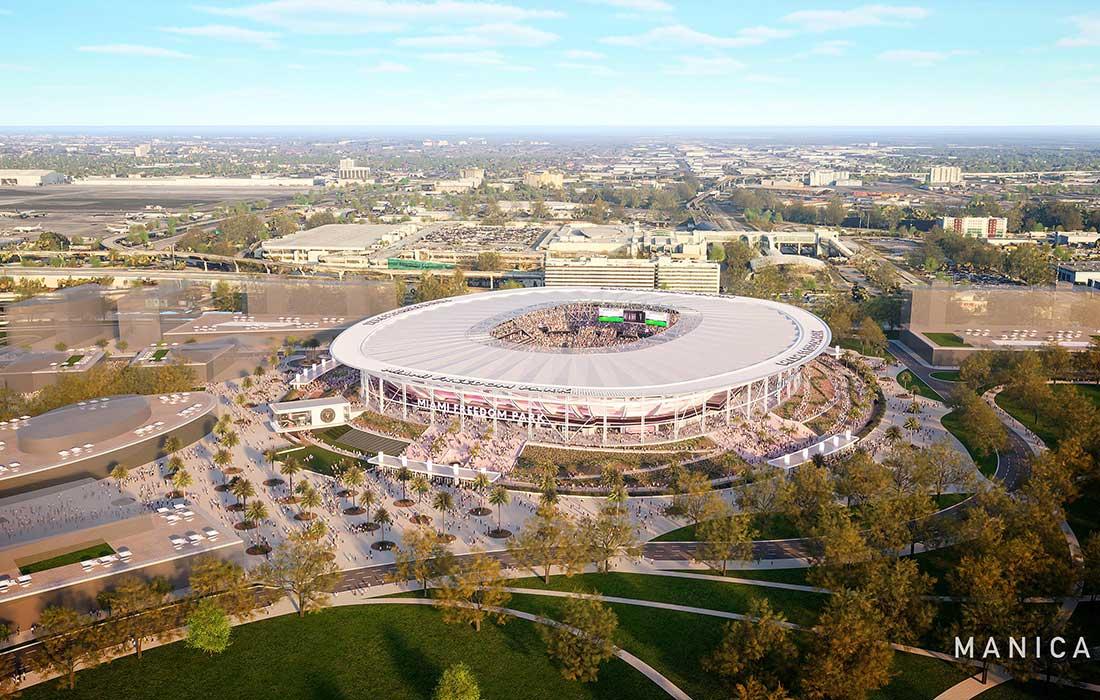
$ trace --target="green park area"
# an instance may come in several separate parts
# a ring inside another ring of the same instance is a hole
[[[983,475],[991,478],[996,471],[998,462],[998,457],[996,453],[981,455],[975,447],[975,439],[962,420],[959,411],[955,410],[941,417],[941,424],[960,441],[967,450]]]
[[[1072,426],[1067,426],[1059,411],[1048,409],[1062,405],[1057,399],[1059,393],[1069,390],[1066,385],[1052,385],[1051,390],[1054,398],[1049,408],[1038,404],[1031,404],[1014,395],[1009,391],[1003,391],[996,396],[997,405],[1022,423],[1039,437],[1049,448],[1056,448],[1060,439],[1067,430],[1072,430]],[[1081,396],[1087,399],[1095,406],[1100,408],[1100,386],[1092,384],[1076,384],[1071,387]]]
[[[443,671],[454,663],[465,662],[477,678],[483,698],[543,699],[668,698],[663,691],[624,662],[614,658],[601,669],[597,683],[584,684],[567,681],[547,654],[533,622],[511,619],[505,626],[485,625],[479,633],[469,627],[444,624],[438,610],[397,604],[330,608],[300,619],[294,614],[235,627],[227,651],[214,657],[177,643],[146,651],[142,661],[131,655],[80,673],[79,681],[73,691],[60,691],[53,681],[28,688],[21,696],[24,700],[54,699],[62,692],[66,698],[90,700],[115,696],[122,687],[131,700],[196,697],[219,698],[270,698],[276,688],[278,698],[307,700],[375,697],[396,700],[429,698]]]
[[[84,355],[80,354],[75,355],[71,355],[63,364],[62,362],[62,367],[72,367],[79,363],[83,359]]]
[[[898,383],[909,392],[937,402],[942,402],[943,398],[940,394],[927,385],[924,381],[908,369],[899,373],[897,377]]]
[[[940,347],[970,347],[963,338],[954,333],[944,332],[926,332],[922,334]]]
[[[953,382],[960,382],[960,373],[956,370],[942,370],[940,371],[935,371],[931,373],[931,377],[942,381]]]
[[[104,541],[75,550],[44,559],[23,564],[19,566],[19,573],[25,575],[30,574],[113,554],[115,550]]]
[[[334,466],[345,461],[350,462],[352,458],[325,449],[315,445],[310,445],[300,448],[293,448],[277,454],[275,462],[280,463],[285,462],[288,457],[294,457],[306,469],[328,476],[333,476],[335,472]]]

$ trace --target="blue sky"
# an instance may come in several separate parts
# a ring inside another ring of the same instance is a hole
[[[0,125],[524,125],[579,126],[1098,125],[1100,116],[1100,3],[1083,1],[967,0],[884,3],[705,0],[608,0],[544,1],[258,0],[241,2],[144,0],[19,2],[0,0]]]

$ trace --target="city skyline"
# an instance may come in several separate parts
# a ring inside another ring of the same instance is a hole
[[[767,7],[658,0],[588,0],[568,3],[496,2],[379,2],[278,0],[273,2],[120,4],[107,7],[65,2],[45,7],[0,3],[0,26],[5,37],[0,63],[13,98],[0,107],[0,125],[81,125],[464,126],[746,127],[759,125],[810,126],[939,124],[964,126],[1089,125],[1100,102],[1093,87],[1100,79],[1100,17],[1086,2],[1054,2],[1041,8],[1027,4],[908,2],[885,4],[783,2]],[[995,10],[997,30],[977,32]],[[49,60],[34,58],[46,45]]]

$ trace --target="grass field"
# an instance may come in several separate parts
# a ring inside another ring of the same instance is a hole
[[[945,370],[943,371],[935,371],[931,373],[932,377],[941,381],[956,382],[960,382],[960,376],[958,370]]]
[[[483,698],[545,699],[640,698],[656,700],[669,697],[649,680],[616,658],[602,667],[598,681],[589,685],[566,681],[547,655],[533,623],[512,619],[502,627],[487,623],[479,633],[462,626],[444,624],[437,610],[395,605],[332,608],[300,619],[292,615],[235,627],[229,649],[221,655],[211,656],[177,643],[147,651],[142,662],[131,656],[79,674],[75,691],[62,694],[72,700],[114,697],[123,689],[130,700],[161,700],[183,698],[279,698],[289,700],[337,700],[366,697],[417,700],[428,698],[443,671],[454,663],[465,662],[477,677]],[[25,700],[60,697],[55,682],[31,687],[20,696]]]
[[[956,334],[952,333],[934,332],[925,332],[923,335],[941,347],[969,347],[965,340]]]
[[[844,349],[853,351],[867,356],[878,357],[886,357],[886,351],[878,352],[871,348],[866,348],[862,342],[857,338],[838,338],[834,340],[835,344]]]
[[[279,454],[276,458],[276,462],[282,462],[289,455],[293,455],[301,460],[306,469],[328,476],[334,476],[334,465],[343,460],[352,460],[352,458],[329,451],[314,445],[310,445],[300,449],[289,450]]]
[[[942,425],[957,438],[966,448],[978,466],[981,473],[988,477],[992,477],[996,470],[998,460],[996,454],[979,456],[972,445],[972,437],[964,428],[956,411],[952,411],[941,418]]]
[[[943,397],[908,369],[901,372],[897,377],[898,383],[914,394],[939,402],[943,402]]]
[[[1022,423],[1039,437],[1050,448],[1056,448],[1060,439],[1066,427],[1056,420],[1050,422],[1040,410],[1037,417],[1033,409],[1016,400],[1006,392],[1002,392],[996,396],[996,404]],[[1074,385],[1075,390],[1085,398],[1089,399],[1094,405],[1100,408],[1100,386],[1089,384]],[[1056,385],[1052,388],[1055,393],[1066,390],[1066,385]]]
[[[116,551],[105,542],[101,542],[81,549],[19,566],[20,574],[30,574],[112,554]]]
[[[787,539],[796,538],[801,535],[792,521],[785,515],[773,513],[753,515],[752,525],[756,532],[755,539],[759,540],[770,539]],[[692,524],[661,534],[651,541],[657,542],[697,541],[696,527]]]

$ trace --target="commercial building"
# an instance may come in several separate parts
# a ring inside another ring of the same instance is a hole
[[[0,386],[19,393],[31,393],[53,384],[64,375],[82,373],[92,368],[105,357],[105,353],[96,347],[61,351],[27,351],[20,349],[12,349],[0,355]]]
[[[342,333],[329,348],[335,361],[360,371],[361,401],[370,410],[407,417],[411,412],[432,422],[437,415],[505,422],[525,427],[530,434],[551,430],[567,439],[574,431],[607,439],[610,431],[639,443],[668,441],[713,430],[736,420],[761,415],[788,398],[802,384],[801,368],[827,349],[832,336],[826,323],[806,310],[773,301],[740,297],[585,287],[504,290],[490,294],[461,296],[407,307],[361,321]]]
[[[370,255],[399,242],[418,231],[416,224],[329,224],[298,232],[290,235],[264,241],[259,248],[264,258],[283,262],[317,263],[348,267],[362,267],[369,264]]]
[[[1079,261],[1077,262],[1066,262],[1057,264],[1056,269],[1058,282],[1066,282],[1079,286],[1100,287],[1100,261]]]
[[[133,152],[134,156],[138,158],[143,158],[149,156],[151,152],[151,144],[146,143],[140,144],[134,147]]]
[[[714,293],[719,292],[720,265],[714,262],[684,259],[679,261],[666,256],[649,259],[595,257],[570,259],[548,257],[545,261],[545,284],[549,287],[565,287],[588,286]]]
[[[806,180],[806,184],[812,187],[819,187],[834,186],[841,182],[851,181],[850,173],[846,171],[822,170],[813,170],[808,173]]]
[[[49,170],[19,169],[5,169],[0,171],[0,187],[33,187],[65,183],[65,177],[59,173]]]
[[[944,216],[942,224],[945,232],[953,232],[962,236],[980,238],[1005,238],[1008,234],[1008,222],[1006,217],[956,217]]]
[[[961,184],[963,181],[962,171],[960,167],[954,166],[934,166],[929,170],[928,180],[928,184],[933,185],[940,185]]]
[[[344,158],[339,160],[338,175],[338,179],[343,180],[356,180],[360,181],[369,179],[370,175],[370,168],[365,166],[357,166],[354,158]]]
[[[563,187],[564,183],[564,177],[563,173],[555,171],[539,171],[525,173],[523,180],[523,184],[528,187],[535,188],[548,188],[559,189]]]

